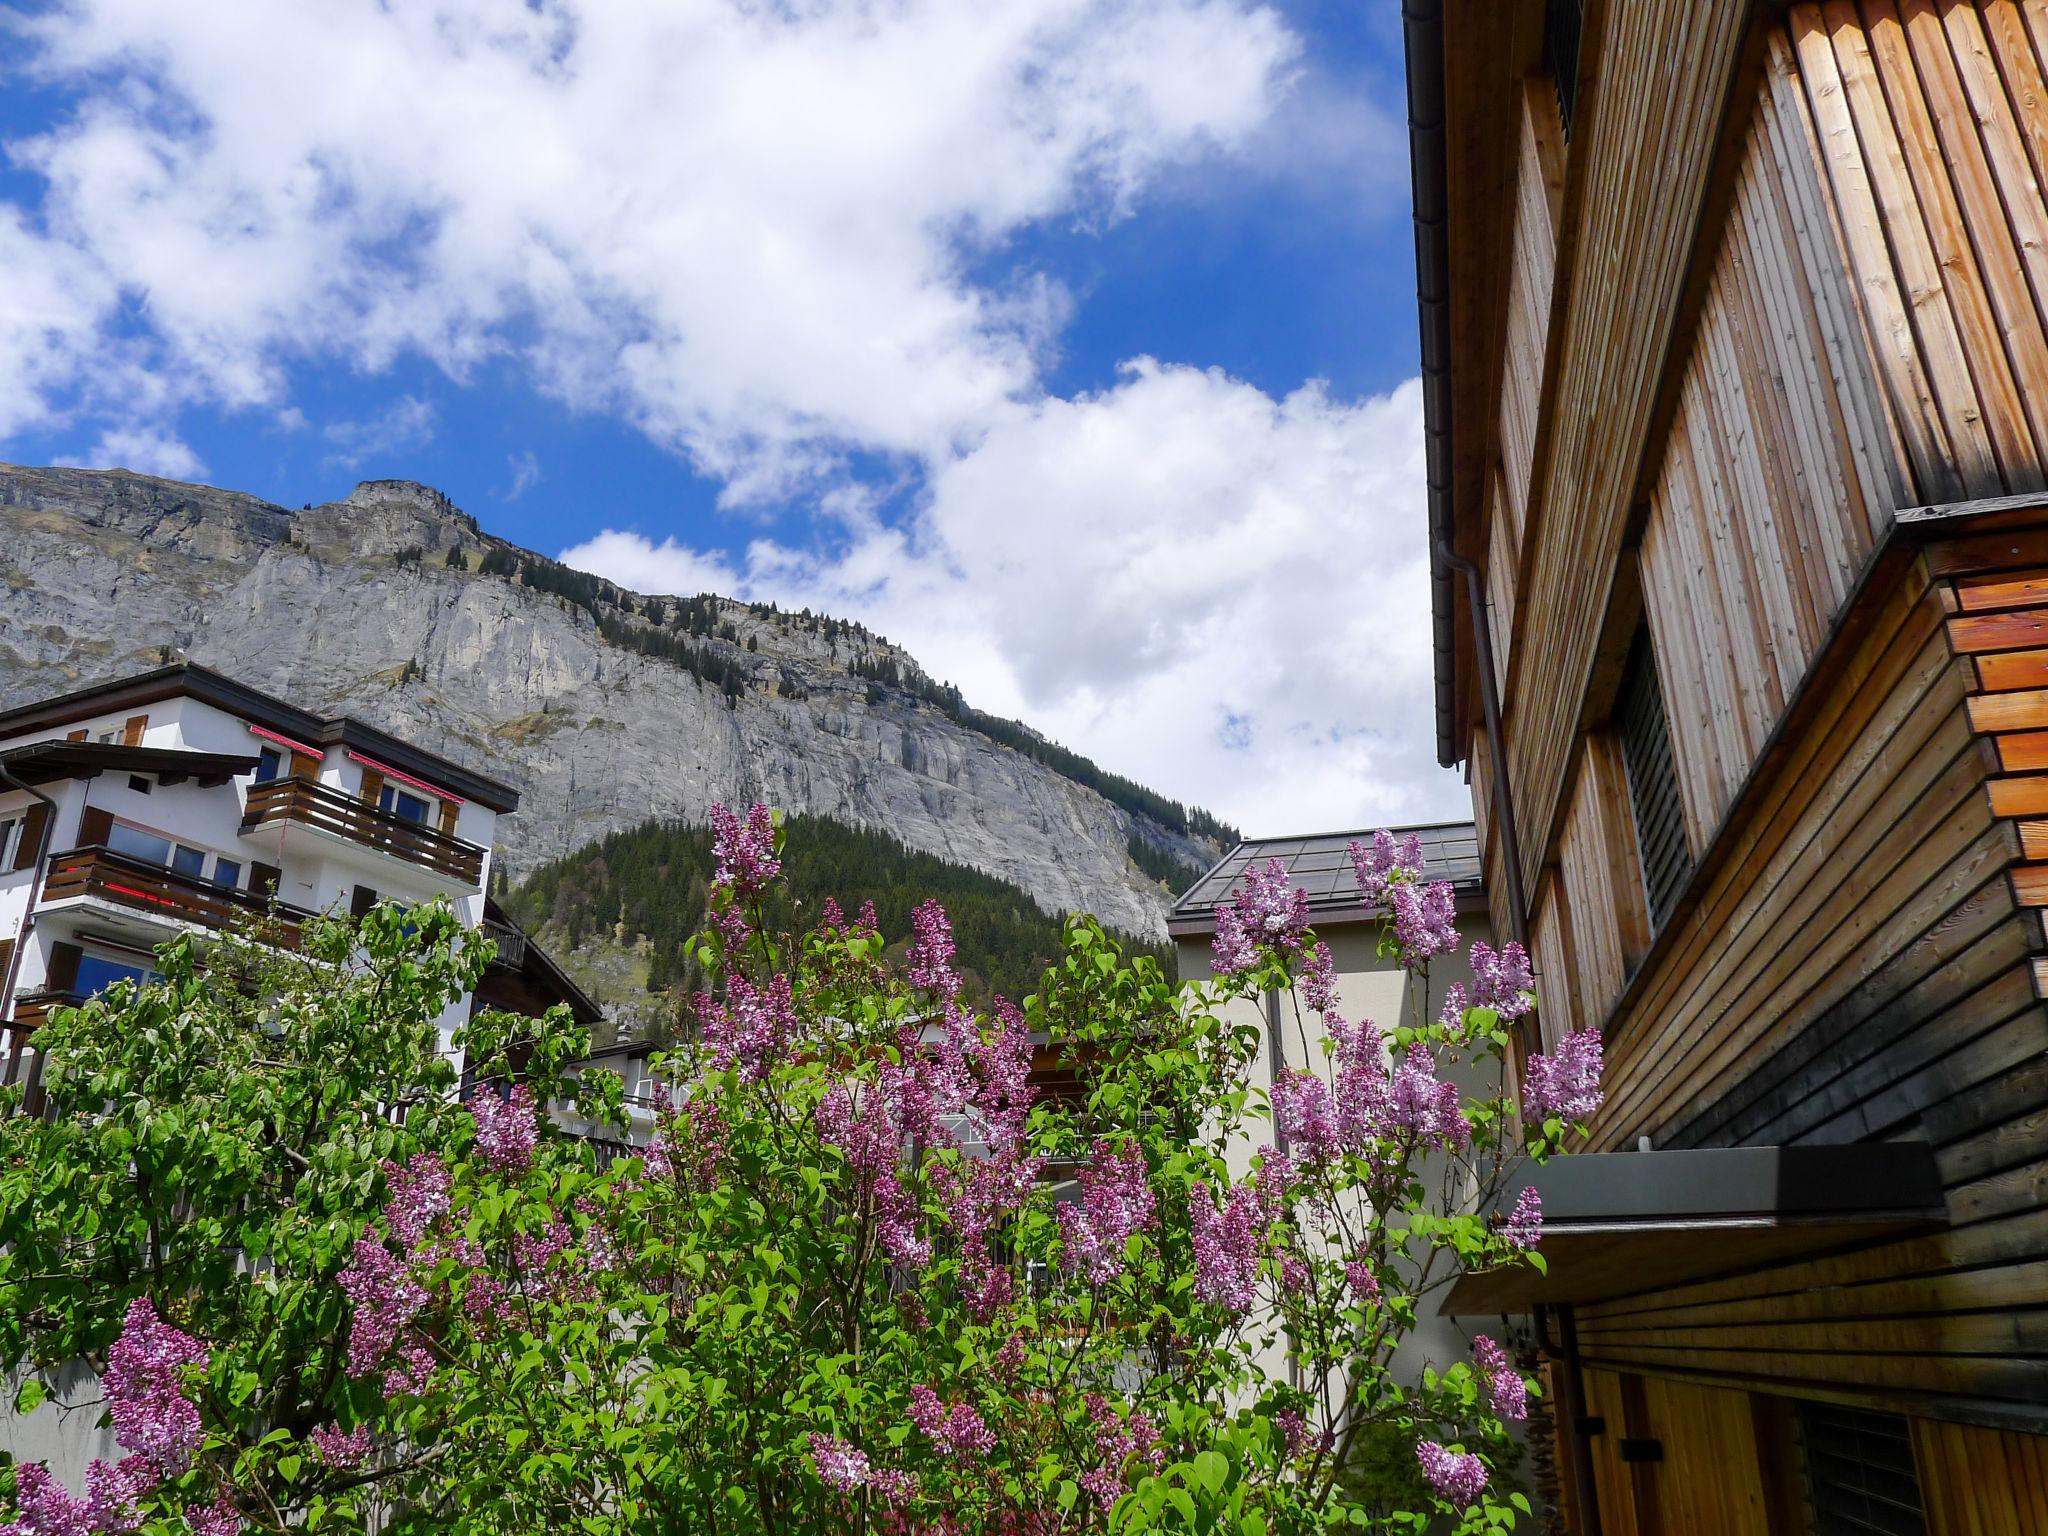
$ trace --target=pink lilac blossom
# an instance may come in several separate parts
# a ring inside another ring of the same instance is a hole
[[[1450,1451],[1434,1442],[1422,1441],[1417,1444],[1416,1453],[1425,1476],[1434,1488],[1458,1509],[1463,1510],[1476,1502],[1487,1484],[1487,1469],[1476,1455]]]
[[[1486,1384],[1493,1412],[1502,1420],[1521,1421],[1527,1417],[1527,1383],[1509,1359],[1504,1348],[1490,1336],[1480,1335],[1473,1340],[1473,1358]]]
[[[487,1168],[505,1177],[518,1177],[530,1166],[539,1135],[532,1092],[526,1084],[518,1084],[503,1101],[494,1092],[479,1092],[468,1105],[476,1126],[475,1153]]]
[[[185,1512],[185,1518],[195,1536],[238,1536],[245,1528],[241,1513],[223,1493],[208,1507],[191,1506]]]
[[[1057,1209],[1066,1269],[1084,1269],[1091,1283],[1104,1284],[1122,1272],[1129,1236],[1154,1225],[1155,1205],[1144,1154],[1134,1143],[1114,1146],[1106,1140],[1096,1141],[1093,1162],[1079,1173],[1082,1205],[1063,1204]]]
[[[449,1171],[440,1158],[433,1153],[423,1152],[414,1156],[404,1168],[387,1160],[383,1166],[387,1184],[386,1221],[393,1237],[409,1250],[419,1247],[431,1226],[449,1209]]]
[[[1444,1001],[1437,1020],[1441,1026],[1455,1034],[1463,1034],[1465,1012],[1473,1006],[1462,983],[1454,982],[1447,987]],[[1475,944],[1472,949],[1476,961],[1477,952],[1484,946]]]
[[[434,1362],[430,1349],[415,1335],[401,1343],[397,1351],[397,1361],[385,1374],[382,1386],[390,1396],[422,1395],[430,1384],[434,1368]]]
[[[1374,833],[1369,845],[1354,841],[1348,847],[1357,885],[1366,905],[1386,906],[1390,887],[1397,879],[1412,880],[1418,877],[1424,863],[1419,835],[1411,834],[1397,845],[1389,831],[1381,829]]]
[[[961,991],[962,981],[952,968],[955,947],[948,917],[937,899],[928,899],[913,910],[914,936],[906,955],[909,984],[945,1002],[952,1002]]]
[[[1105,1506],[1113,1504],[1124,1490],[1124,1467],[1135,1456],[1156,1473],[1164,1466],[1164,1451],[1155,1428],[1146,1413],[1134,1408],[1122,1416],[1103,1395],[1091,1393],[1084,1399],[1094,1430],[1097,1464],[1078,1479],[1081,1486]]]
[[[1381,1293],[1379,1279],[1369,1263],[1355,1258],[1345,1264],[1346,1283],[1355,1301],[1361,1305],[1377,1301]]]
[[[774,831],[772,814],[764,804],[752,804],[744,820],[724,804],[714,804],[708,812],[713,831],[714,887],[729,889],[738,900],[758,895],[780,874],[781,864],[774,852]]]
[[[1238,1312],[1247,1311],[1254,1301],[1263,1212],[1259,1191],[1250,1183],[1229,1187],[1220,1210],[1205,1186],[1198,1186],[1191,1195],[1192,1239],[1196,1269],[1195,1292],[1198,1299]]]
[[[91,1530],[101,1533],[122,1533],[134,1530],[140,1522],[136,1506],[142,1497],[159,1479],[158,1471],[144,1455],[136,1453],[111,1466],[103,1460],[96,1459],[89,1464],[86,1477],[85,1515]]]
[[[351,1377],[361,1377],[377,1369],[387,1360],[400,1334],[427,1305],[427,1296],[401,1263],[372,1232],[367,1230],[355,1243],[351,1264],[338,1275],[338,1283],[354,1305],[346,1370]]]
[[[1247,867],[1231,902],[1217,909],[1212,953],[1215,970],[1222,975],[1237,975],[1252,966],[1262,945],[1290,954],[1300,950],[1310,916],[1306,892],[1290,887],[1285,867],[1275,858],[1261,867],[1255,863]]]
[[[1327,942],[1319,941],[1307,952],[1297,985],[1302,1003],[1314,1012],[1325,1013],[1335,1008],[1338,1001],[1333,957]]]
[[[1459,943],[1454,889],[1446,881],[1421,885],[1404,881],[1390,885],[1387,897],[1404,968],[1415,970],[1425,965],[1433,956],[1454,951]]]
[[[848,1494],[865,1485],[871,1477],[871,1466],[867,1455],[844,1441],[818,1432],[812,1432],[809,1437],[809,1448],[820,1480],[837,1491]]]
[[[1338,1155],[1347,1148],[1336,1102],[1328,1084],[1316,1073],[1300,1070],[1287,1070],[1274,1084],[1270,1097],[1276,1128],[1288,1146],[1311,1162],[1323,1162]]]
[[[1534,978],[1526,952],[1520,944],[1510,941],[1497,953],[1483,941],[1471,945],[1469,956],[1474,978],[1473,1006],[1493,1008],[1503,1021],[1511,1022],[1523,1016],[1534,1006]]]
[[[957,1457],[985,1454],[995,1444],[995,1436],[972,1406],[964,1402],[955,1403],[949,1411],[931,1387],[919,1384],[911,1389],[911,1400],[906,1414],[912,1425],[950,1455]]]
[[[160,1320],[147,1297],[136,1297],[127,1310],[122,1333],[110,1349],[104,1383],[108,1412],[121,1447],[141,1454],[167,1475],[176,1475],[188,1466],[204,1435],[199,1410],[183,1393],[184,1372],[207,1365],[208,1352],[195,1338]]]
[[[1273,1417],[1273,1423],[1281,1438],[1283,1454],[1290,1461],[1298,1457],[1308,1441],[1307,1425],[1303,1415],[1297,1410],[1288,1408],[1277,1411]]]
[[[308,1437],[315,1450],[329,1467],[344,1472],[358,1468],[369,1458],[372,1444],[370,1427],[365,1424],[345,1433],[336,1423],[314,1428]]]
[[[1462,1148],[1470,1142],[1470,1127],[1464,1116],[1456,1083],[1436,1079],[1434,1062],[1425,1046],[1419,1041],[1412,1045],[1390,1080],[1388,1091],[1393,1125],[1419,1143],[1447,1149]]]
[[[1542,1221],[1542,1208],[1540,1195],[1533,1186],[1525,1186],[1521,1192],[1513,1209],[1504,1226],[1503,1233],[1509,1244],[1516,1249],[1527,1250],[1536,1248],[1540,1242]]]
[[[0,1528],[0,1536],[90,1536],[95,1529],[88,1515],[86,1502],[76,1499],[41,1463],[24,1463],[16,1468],[16,1501],[22,1518]]]
[[[1554,1056],[1530,1055],[1524,1070],[1522,1099],[1525,1117],[1538,1121],[1555,1115],[1567,1121],[1585,1120],[1597,1111],[1605,1097],[1599,1082],[1603,1071],[1603,1042],[1597,1028],[1566,1034],[1558,1041]]]
[[[757,988],[743,976],[729,976],[727,997],[722,1006],[706,993],[697,994],[695,1005],[703,1026],[703,1038],[712,1051],[715,1066],[722,1071],[737,1067],[744,1081],[760,1082],[783,1060],[797,1023],[789,976],[777,974],[765,988]]]

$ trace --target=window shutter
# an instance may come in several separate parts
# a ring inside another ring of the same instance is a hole
[[[83,847],[105,846],[111,834],[112,820],[109,811],[96,807],[88,807],[81,813],[79,836],[79,845]]]
[[[51,806],[42,802],[36,802],[28,809],[11,867],[17,871],[33,868],[39,854],[51,814]]]
[[[1692,871],[1667,722],[1652,649],[1646,630],[1638,634],[1626,666],[1615,708],[1615,728],[1621,744],[1652,930],[1661,929]]]
[[[122,744],[129,746],[140,746],[148,723],[148,716],[144,714],[128,718],[124,724]]]
[[[65,739],[69,742],[85,742],[88,738],[88,730],[81,728],[68,733]]]
[[[439,830],[443,833],[452,837],[455,833],[459,809],[455,802],[443,799],[440,803]]]
[[[1909,1428],[1904,1417],[1812,1402],[1801,1405],[1800,1420],[1816,1531],[1871,1533],[1875,1536],[1924,1536],[1927,1529]]]
[[[45,991],[70,992],[76,989],[82,950],[79,945],[68,943],[56,943],[51,946],[49,963],[44,983]]]
[[[309,781],[317,780],[320,760],[309,754],[294,750],[290,754],[290,776]]]
[[[363,768],[359,794],[363,801],[373,805],[377,803],[385,783],[383,773],[367,768]]]

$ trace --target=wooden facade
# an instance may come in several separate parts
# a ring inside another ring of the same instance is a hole
[[[1468,764],[1497,929],[1528,933],[1548,1042],[1570,1028],[1604,1032],[1610,1092],[1590,1134],[1598,1151],[1916,1139],[1931,1148],[1948,1200],[1945,1228],[1580,1305],[1575,1322],[1590,1412],[1609,1432],[1589,1453],[1603,1532],[1810,1530],[1815,1470],[1798,1460],[1814,1405],[1894,1418],[1928,1532],[2048,1529],[2048,634],[2048,4],[2041,0],[1842,0],[1786,5],[1724,0],[1586,0],[1570,61],[1542,46],[1563,0],[1445,0],[1442,19],[1450,320],[1448,544],[1481,568],[1494,677],[1479,677],[1463,604],[1439,662],[1449,699],[1445,756]],[[1646,897],[1642,813],[1620,715],[1633,657],[1653,657],[1688,865],[1668,914]],[[1657,1470],[1616,1458],[1628,1422],[1661,1424]],[[1507,911],[1510,843],[1523,873],[1524,910]],[[1497,688],[1501,739],[1490,739],[1480,701]]]

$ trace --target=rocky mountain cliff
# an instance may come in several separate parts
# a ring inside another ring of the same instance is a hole
[[[1210,862],[1228,830],[1077,758],[1012,723],[978,715],[901,650],[854,624],[717,598],[633,594],[491,537],[436,490],[408,482],[365,482],[344,500],[293,511],[241,494],[115,471],[0,467],[0,708],[183,655],[312,709],[347,711],[521,787],[522,805],[500,842],[511,875],[654,816],[700,822],[711,803],[755,800],[888,830],[906,844],[1013,881],[1049,912],[1087,909],[1130,933],[1161,936],[1169,882]]]

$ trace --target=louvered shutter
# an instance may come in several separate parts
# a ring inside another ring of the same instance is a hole
[[[149,719],[147,713],[128,718],[124,724],[122,743],[128,746],[137,746],[141,744]]]
[[[1800,1418],[1816,1536],[1925,1536],[1926,1526],[1909,1427],[1902,1416],[1818,1403],[1802,1404]]]
[[[99,807],[88,807],[81,813],[78,842],[80,847],[103,847],[108,843],[113,823],[109,812]]]
[[[1651,644],[1645,631],[1638,635],[1625,669],[1615,711],[1615,728],[1621,745],[1652,929],[1661,929],[1692,871],[1665,712]]]
[[[47,803],[37,802],[29,808],[21,830],[13,861],[13,869],[18,871],[33,868],[39,856],[52,809]]]

